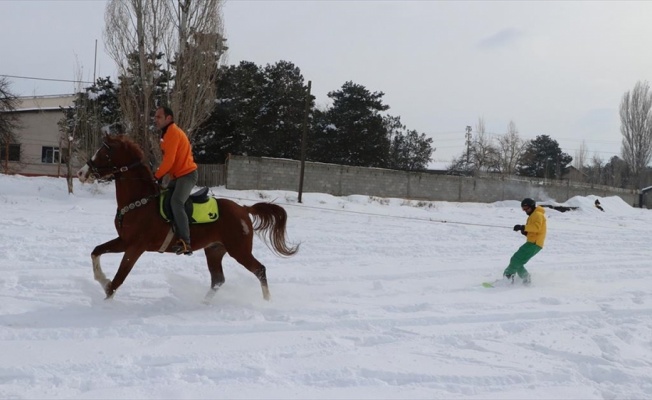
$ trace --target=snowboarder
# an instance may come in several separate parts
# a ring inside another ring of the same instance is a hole
[[[601,206],[600,201],[597,199],[596,198],[594,205],[595,203],[595,207],[599,209],[599,210],[604,212],[604,210]]]
[[[523,280],[523,284],[528,285],[532,282],[529,272],[525,269],[524,265],[543,248],[546,235],[547,226],[544,208],[540,206],[536,206],[536,202],[530,198],[525,198],[521,203],[521,208],[529,216],[525,225],[515,225],[513,230],[526,236],[526,243],[521,246],[514,254],[511,258],[509,265],[504,272],[503,276],[513,282],[515,273]]]

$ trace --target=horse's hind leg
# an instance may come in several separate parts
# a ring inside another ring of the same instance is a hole
[[[226,251],[224,247],[221,243],[218,243],[205,248],[204,250],[211,278],[211,287],[205,297],[204,301],[208,301],[212,299],[216,293],[225,281],[225,277],[223,271],[222,260]]]
[[[234,256],[233,254],[229,254],[238,262],[244,266],[258,278],[261,284],[264,300],[270,300],[270,293],[267,280],[266,273],[266,267],[262,264],[251,254],[242,255]]]
[[[99,282],[105,292],[111,283],[102,270],[100,260],[101,255],[108,253],[123,253],[127,247],[120,237],[119,237],[95,247],[91,254],[94,278],[95,280]]]

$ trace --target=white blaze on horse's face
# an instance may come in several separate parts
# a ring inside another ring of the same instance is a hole
[[[88,177],[88,176],[90,169],[88,165],[84,165],[77,173],[77,176],[79,180],[81,183],[85,183]]]
[[[90,168],[89,166],[90,165],[86,164],[77,172],[77,176],[80,182],[84,183],[88,180],[92,182],[93,180],[91,175],[90,179],[89,180]],[[100,150],[98,149],[92,157],[90,162],[94,162],[96,159],[97,155]]]

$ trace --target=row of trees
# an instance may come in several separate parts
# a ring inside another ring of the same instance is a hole
[[[637,81],[632,90],[625,92],[621,99],[619,110],[620,123],[620,129],[622,137],[621,146],[621,157],[614,156],[605,163],[596,153],[590,160],[588,156],[588,150],[583,142],[576,154],[575,167],[580,170],[587,181],[612,186],[626,188],[639,188],[652,185],[652,170],[649,166],[652,156],[652,91],[647,81]]]
[[[652,158],[652,91],[648,82],[639,80],[631,91],[627,91],[622,97],[619,110],[622,138],[621,157],[615,156],[605,162],[597,153],[589,159],[587,145],[583,142],[575,155],[574,168],[581,172],[584,182],[620,187],[643,187],[652,183],[652,169],[648,166]],[[555,179],[559,179],[569,170],[573,157],[561,151],[558,142],[546,135],[541,135],[530,141],[524,141],[520,138],[515,123],[510,122],[506,133],[495,138],[486,135],[484,120],[480,117],[475,128],[476,135],[466,151],[454,160],[450,168],[450,172],[457,173],[472,174],[480,171]]]
[[[218,67],[226,50],[221,14],[222,0],[109,0],[105,13],[105,44],[118,69],[119,88],[117,92],[123,126],[143,147],[146,154],[156,158],[158,141],[152,138],[151,114],[156,105],[165,104],[172,108],[177,116],[177,122],[191,134],[206,119],[213,107],[215,96]]]
[[[340,89],[327,93],[333,104],[323,108],[316,107],[299,68],[286,60],[262,67],[246,61],[234,66],[221,65],[227,48],[221,16],[222,0],[108,0],[105,16],[105,44],[118,67],[118,82],[102,77],[92,86],[80,92],[73,108],[65,110],[65,117],[61,122],[62,144],[83,159],[97,148],[100,132],[127,132],[139,142],[152,162],[158,157],[157,138],[150,120],[157,105],[169,105],[175,112],[177,122],[190,136],[200,162],[223,162],[229,153],[299,159],[300,141],[307,101],[308,111],[308,160],[351,165],[417,170],[426,168],[435,149],[427,135],[407,128],[398,117],[389,115],[383,92],[373,92],[358,83],[346,82]],[[561,151],[556,141],[544,134],[529,142],[522,142],[514,123],[510,123],[506,134],[494,139],[485,135],[484,122],[481,118],[476,127],[476,137],[465,153],[456,159],[452,168],[454,172],[470,173],[480,171],[558,178],[565,172],[573,158]],[[620,111],[623,138],[622,159],[613,159],[605,165],[594,158],[592,167],[579,164],[584,173],[602,179],[608,166],[619,174],[621,183],[639,184],[652,155],[652,94],[647,83],[638,82],[633,91],[624,94]],[[6,135],[16,129],[2,111],[11,109],[11,104],[0,104],[0,139],[6,144],[16,140]],[[12,97],[0,92],[0,99]]]
[[[157,105],[169,105],[178,116],[178,122],[190,133],[208,117],[214,102],[218,66],[226,50],[221,13],[223,0],[108,0],[105,12],[105,45],[118,68],[118,83],[111,82],[108,78],[100,79],[91,87],[79,93],[73,108],[65,110],[65,119],[60,122],[61,140],[70,151],[68,160],[85,158],[95,149],[101,133],[128,132],[141,146],[151,163],[160,157],[156,136],[152,134],[153,128],[151,122],[153,111]],[[68,187],[72,192],[72,174],[68,173]]]
[[[218,69],[214,105],[207,119],[189,132],[198,163],[223,163],[229,154],[238,154],[299,159],[306,104],[308,100],[308,160],[349,165],[415,170],[425,170],[433,154],[432,139],[421,133],[407,129],[398,117],[385,114],[390,107],[383,103],[383,93],[370,91],[362,85],[347,81],[340,89],[329,93],[333,105],[321,109],[316,107],[299,68],[286,60],[262,67],[247,61],[233,66],[223,66]],[[97,147],[99,126],[106,132],[115,132],[125,128],[125,113],[119,100],[122,96],[122,85],[117,85],[108,78],[102,78],[77,96],[74,107],[66,111],[66,119],[61,123],[67,133],[76,130],[77,145],[88,152]]]
[[[493,138],[486,134],[484,118],[479,118],[475,128],[475,137],[469,144],[467,150],[461,155],[454,159],[449,169],[452,173],[473,174],[480,172],[498,173],[505,175],[516,175],[555,179],[559,179],[567,170],[572,157],[562,151],[557,141],[546,135],[537,136],[534,140],[526,141],[522,140],[515,123],[510,121],[506,133]]]
[[[237,66],[223,67],[216,84],[220,86],[212,114],[196,131],[194,138],[198,162],[223,162],[228,153],[297,158],[299,153],[302,108],[305,102],[305,86],[299,70],[289,62],[284,61],[262,68],[246,61]],[[311,101],[310,158],[316,161],[417,170],[425,168],[432,153],[431,139],[405,128],[399,118],[380,114],[389,108],[382,101],[382,93],[371,93],[362,86],[347,81],[340,90],[329,93],[334,105],[326,109],[316,109]],[[506,134],[493,137],[486,134],[483,119],[479,118],[475,129],[476,135],[468,150],[455,159],[450,172],[467,174],[481,171],[556,179],[565,173],[573,159],[560,149],[558,143],[547,135],[542,135],[531,141],[523,141],[513,121],[509,123]],[[75,147],[93,152],[99,145],[100,129],[108,133],[124,132],[124,119],[119,102],[120,88],[108,78],[100,78],[94,85],[79,93],[73,108],[66,110],[61,125],[62,132],[73,132]],[[575,168],[581,171],[586,182],[619,187],[641,187],[640,182],[649,182],[652,174],[649,168],[643,168],[637,176],[626,160],[615,156],[605,162],[596,154],[589,160],[586,146],[583,142],[575,156]],[[17,121],[14,111],[18,100],[9,89],[9,81],[0,78],[0,137],[3,171],[9,172],[10,144],[21,141],[16,135]],[[622,131],[640,132],[622,136],[624,141],[639,137],[645,129],[636,130],[624,121]],[[622,104],[633,104],[625,99],[633,94],[627,92]],[[635,90],[634,100],[646,91]]]

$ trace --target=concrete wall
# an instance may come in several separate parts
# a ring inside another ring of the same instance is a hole
[[[595,195],[600,197],[619,196],[627,203],[633,206],[638,206],[638,191],[574,184],[569,181],[517,180],[490,176],[478,178],[441,175],[427,173],[407,172],[375,168],[355,167],[321,163],[305,162],[303,193],[328,193],[336,196],[363,195],[437,201],[468,202],[491,202],[505,200],[519,200],[525,197],[531,197],[537,200],[552,200],[563,202],[575,196]],[[294,160],[237,156],[231,156],[227,164],[226,188],[236,190],[280,190],[299,191],[300,162]]]

